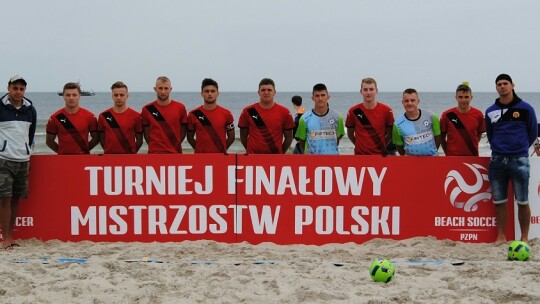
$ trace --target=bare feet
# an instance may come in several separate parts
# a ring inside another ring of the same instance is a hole
[[[20,244],[13,242],[13,240],[4,240],[2,243],[3,249],[6,251],[10,251],[14,249],[16,247],[20,247]]]
[[[506,244],[507,242],[506,238],[504,237],[498,237],[495,241],[493,245],[495,246],[499,246],[503,244]]]

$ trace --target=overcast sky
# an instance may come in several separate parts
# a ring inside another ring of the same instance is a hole
[[[509,73],[516,84],[516,91],[540,92],[540,1],[464,0],[437,1],[431,0],[342,0],[338,1],[304,0],[207,0],[192,1],[138,0],[47,0],[1,1],[0,81],[7,81],[13,74],[20,74],[29,81],[28,92],[57,91],[67,82],[80,80],[85,89],[107,92],[114,81],[122,80],[134,91],[152,91],[157,75],[170,76],[174,91],[199,91],[202,78],[210,77],[219,82],[221,91],[256,91],[260,78],[269,77],[275,79],[277,91],[310,91],[315,83],[324,82],[331,91],[358,91],[362,77],[376,77],[381,92],[400,91],[411,86],[421,91],[453,91],[461,81],[469,81],[475,92],[494,91],[494,80],[499,73]]]

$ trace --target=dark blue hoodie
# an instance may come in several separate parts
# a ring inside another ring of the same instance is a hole
[[[507,105],[500,103],[500,98],[496,99],[495,103],[486,109],[485,117],[487,137],[491,146],[492,155],[515,157],[528,157],[529,148],[537,138],[538,134],[538,129],[537,118],[534,109],[531,105],[514,95],[513,101]]]

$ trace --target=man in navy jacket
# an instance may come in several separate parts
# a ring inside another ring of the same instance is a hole
[[[505,230],[507,215],[508,187],[509,181],[512,181],[513,189],[518,209],[518,216],[521,232],[521,241],[528,242],[528,237],[531,213],[528,201],[528,193],[530,170],[528,155],[529,149],[537,138],[538,134],[537,120],[535,112],[532,106],[517,96],[514,90],[514,84],[510,76],[506,74],[501,74],[496,79],[496,89],[499,95],[494,104],[487,108],[485,115],[486,123],[486,131],[492,152],[489,168],[489,178],[492,188],[498,229],[497,244],[506,243]]]
[[[36,127],[36,111],[31,101],[24,97],[26,89],[27,83],[22,77],[16,75],[11,78],[8,83],[8,93],[0,98],[0,227],[2,231],[3,247],[4,250],[10,250],[19,245],[13,241],[13,229],[17,215],[19,199],[27,197],[28,193],[28,185],[29,163]]]

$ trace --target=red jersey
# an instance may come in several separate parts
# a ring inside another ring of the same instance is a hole
[[[195,132],[195,153],[225,153],[227,149],[226,140],[227,131],[234,130],[234,120],[231,112],[218,105],[214,110],[207,110],[202,106],[200,106],[189,113],[187,121],[187,132]]]
[[[347,114],[345,125],[348,128],[354,128],[355,140],[355,149],[354,151],[356,155],[382,155],[386,150],[386,127],[393,127],[394,119],[392,109],[388,106],[378,101],[376,107],[372,109],[366,109],[363,103],[361,103],[350,108]]]
[[[142,121],[140,113],[128,107],[123,113],[117,113],[111,108],[99,114],[98,121],[98,132],[104,132],[105,144],[103,148],[105,154],[133,154],[137,153],[136,145],[135,134],[143,132]]]
[[[238,124],[239,128],[248,128],[247,153],[262,154],[279,154],[283,153],[282,148],[284,130],[292,130],[295,126],[294,121],[290,112],[286,107],[275,103],[273,107],[269,109],[264,109],[260,107],[259,103],[255,103],[243,109]]]
[[[89,143],[89,133],[97,131],[97,121],[95,115],[89,111],[83,108],[79,108],[77,112],[73,114],[66,112],[65,109],[61,109],[55,112],[49,119],[46,126],[46,132],[49,134],[55,134],[58,138],[58,154],[90,154]]]
[[[187,112],[185,106],[180,102],[172,100],[167,106],[160,106],[156,100],[144,106],[141,113],[143,127],[149,127],[149,134],[148,153],[182,153],[181,140],[181,126],[187,124]]]
[[[449,156],[479,156],[478,141],[478,134],[486,131],[483,112],[471,106],[471,110],[466,113],[462,113],[457,110],[457,108],[448,109],[440,116],[441,132],[446,134],[446,147],[445,154]]]

